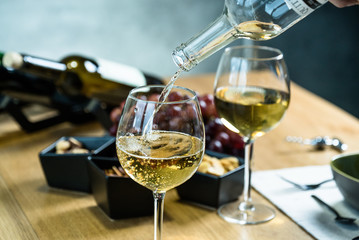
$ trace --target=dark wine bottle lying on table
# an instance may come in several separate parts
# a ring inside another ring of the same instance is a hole
[[[40,77],[52,80],[57,89],[66,96],[84,96],[88,98],[95,98],[101,101],[109,103],[118,104],[122,100],[127,97],[129,91],[135,87],[146,85],[159,84],[163,83],[160,79],[145,73],[133,67],[105,60],[95,60],[87,57],[76,55],[71,55],[64,58],[59,62],[32,56],[15,52],[8,52],[3,54],[2,61],[2,65],[7,69]]]
[[[117,106],[122,100],[126,98],[130,90],[137,86],[157,84],[163,84],[162,80],[156,77],[145,73],[133,67],[105,60],[95,60],[87,57],[75,55],[71,55],[64,58],[60,61],[55,61],[16,52],[0,52],[0,92],[1,96],[0,108],[6,109],[20,124],[26,131],[32,131],[57,122],[66,121],[82,121],[79,119],[86,119],[89,111],[96,114],[101,114],[101,122],[106,129],[110,123],[106,118],[106,112],[101,108],[109,108],[109,106]],[[30,123],[19,109],[19,101],[25,103],[34,103],[51,107],[59,111],[62,119],[47,121],[47,123],[35,125]]]

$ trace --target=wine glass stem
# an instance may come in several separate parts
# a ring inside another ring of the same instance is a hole
[[[154,200],[154,240],[161,240],[162,238],[162,232],[163,218],[164,200],[166,192],[159,193],[157,192],[153,192]]]
[[[251,162],[250,155],[252,143],[246,143],[244,149],[244,162],[245,166],[244,167],[244,182],[243,197],[244,203],[246,206],[246,208],[250,206],[247,205],[251,205]]]

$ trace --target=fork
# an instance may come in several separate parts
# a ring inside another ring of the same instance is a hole
[[[312,190],[317,188],[321,186],[323,184],[331,181],[334,179],[328,179],[318,183],[314,184],[302,184],[296,183],[281,176],[280,177],[281,179],[287,182],[292,184],[294,186],[302,190]]]

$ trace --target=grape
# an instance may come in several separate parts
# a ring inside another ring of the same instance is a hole
[[[216,105],[207,105],[207,114],[206,112],[207,117],[216,116],[217,116],[217,112],[215,106]]]
[[[184,94],[182,98],[184,99],[182,100],[186,100],[191,98],[189,95],[185,94]]]
[[[117,132],[117,127],[118,125],[117,124],[113,124],[110,128],[109,130],[109,134],[112,136],[116,136]]]
[[[160,123],[165,121],[167,117],[167,115],[165,111],[160,111],[155,115],[154,119],[154,123]]]
[[[233,132],[224,126],[222,122],[219,117],[213,116],[209,118],[205,124],[206,139],[207,149],[211,150],[232,155],[243,157],[243,152],[244,144],[242,139],[238,133]]]
[[[231,140],[229,135],[225,132],[221,132],[217,133],[217,134],[215,138],[215,140],[217,140],[221,142],[223,146],[227,146],[231,145]]]
[[[211,118],[206,124],[206,132],[207,132],[212,135],[214,135],[219,132],[225,131],[226,128],[223,124],[219,118]]]
[[[234,148],[237,149],[243,149],[244,148],[244,144],[243,141],[237,141],[239,142],[235,142],[233,145]]]
[[[192,119],[196,117],[197,113],[197,110],[195,106],[190,104],[189,104],[184,107],[185,115],[186,117],[187,115],[188,119]]]
[[[111,112],[110,113],[110,119],[112,122],[117,124],[118,122],[124,107],[126,101],[122,101],[118,107],[113,108]]]
[[[243,157],[244,142],[243,141],[239,134],[232,131],[225,127],[218,116],[215,106],[213,95],[209,94],[199,95],[198,98],[200,107],[205,125],[205,134],[206,148],[213,151],[224,153],[236,156]],[[181,107],[177,105],[167,107],[167,109],[163,109],[155,117],[154,122],[156,129],[169,130],[167,129],[180,131],[188,129],[190,130],[189,124],[187,120],[191,120],[196,116],[197,110],[192,105],[188,105]],[[110,116],[114,124],[109,130],[109,134],[116,136],[118,122],[125,103],[123,100],[120,105],[120,106],[113,109]],[[189,96],[183,95],[181,93],[174,91],[169,94],[168,101],[181,101],[189,98]],[[159,94],[153,94],[147,97],[141,97],[142,100],[158,101]],[[137,107],[139,111],[143,111],[143,107],[140,103]],[[165,120],[169,118],[172,120],[169,123]]]
[[[112,122],[113,123],[114,123],[118,122],[122,112],[122,109],[120,107],[115,107],[111,112],[110,114],[110,118]]]
[[[203,100],[208,104],[213,104],[214,102],[214,96],[211,94],[205,94],[201,96],[200,99]]]
[[[161,94],[152,94],[148,97],[148,101],[153,101],[158,102],[160,95]]]
[[[161,121],[163,122],[159,122],[158,125],[158,129],[161,130],[168,130],[169,128],[169,123],[166,121]]]
[[[206,116],[205,112],[206,114],[207,108],[207,103],[203,100],[199,100],[199,103],[201,111],[203,115],[204,118]]]
[[[244,157],[244,149],[242,148],[232,148],[230,152],[227,153],[234,155],[235,156]]]
[[[206,134],[205,137],[206,145],[210,145],[208,144],[212,141],[212,137],[208,134]]]
[[[171,117],[176,117],[181,116],[183,112],[182,113],[182,108],[178,105],[172,105],[168,107],[167,112],[168,116]]]
[[[176,91],[171,92],[168,96],[168,98],[167,98],[169,102],[178,101],[179,101],[183,100],[183,98],[182,94]]]
[[[217,140],[214,140],[210,142],[208,148],[210,150],[218,152],[223,152],[223,146],[221,142]]]
[[[217,113],[214,102],[214,98],[213,95],[209,94],[206,94],[199,97],[199,101],[203,117],[204,117],[206,121],[209,118],[218,116],[217,115]]]
[[[137,96],[137,98],[145,101],[147,100],[147,96],[145,95],[139,95],[141,96]]]
[[[237,144],[236,147],[238,148],[242,148],[244,147],[244,143],[242,137],[237,133],[230,131],[232,130],[226,129],[226,132],[230,137],[231,142],[233,142],[233,145]]]
[[[183,119],[180,117],[174,117],[174,118],[170,120],[169,125],[170,130],[177,131],[180,129],[181,129],[181,128],[183,124]]]

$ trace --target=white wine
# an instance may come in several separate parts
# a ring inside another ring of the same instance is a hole
[[[246,38],[253,40],[267,40],[272,38],[279,34],[281,31],[281,27],[278,25],[272,23],[268,23],[257,21],[249,21],[241,23],[235,28],[237,32],[235,33],[237,37]]]
[[[279,123],[287,109],[289,105],[289,93],[279,90],[250,86],[244,87],[223,87],[216,90],[215,97],[215,102],[217,110],[224,124],[231,129],[235,128],[242,137],[253,140],[269,131]]]
[[[183,133],[168,131],[153,131],[143,136],[125,136],[119,137],[116,143],[117,155],[122,166],[128,175],[137,182],[153,191],[160,192],[165,192],[183,183],[193,175],[197,169],[203,156],[204,150],[203,142],[198,138]]]

